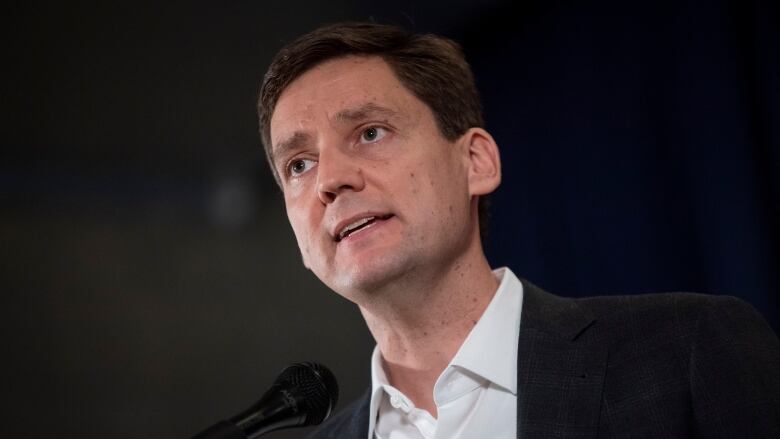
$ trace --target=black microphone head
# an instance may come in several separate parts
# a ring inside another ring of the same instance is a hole
[[[216,439],[243,438],[254,439],[266,433],[280,429],[286,428],[316,425],[325,420],[335,408],[338,398],[338,387],[334,375],[323,365],[311,362],[293,364],[284,369],[267,392],[262,396],[260,400],[244,411],[226,421],[220,422],[198,434],[192,439]]]
[[[299,426],[317,425],[326,419],[335,408],[338,398],[338,386],[335,377],[329,369],[320,364],[312,362],[302,362],[293,364],[284,369],[273,385],[291,390],[295,389],[299,412],[306,413],[306,420]]]

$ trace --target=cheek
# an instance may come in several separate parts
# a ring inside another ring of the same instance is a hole
[[[457,222],[457,219],[467,217],[470,209],[470,199],[467,176],[461,169],[453,167],[442,167],[425,176],[425,179],[420,181],[419,189],[422,193],[420,199],[425,199],[425,203],[420,207],[427,208],[427,213],[436,217],[445,224]]]
[[[312,233],[308,232],[304,229],[297,228],[293,225],[293,229],[302,259],[303,264],[306,268],[311,270],[313,267],[312,262],[319,260],[316,256],[317,248],[313,242],[311,241]]]
[[[310,252],[310,247],[311,243],[307,239],[313,235],[307,221],[308,215],[292,206],[288,203],[287,216],[305,263],[307,260],[307,256]]]

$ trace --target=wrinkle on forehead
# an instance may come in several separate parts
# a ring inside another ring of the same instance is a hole
[[[368,102],[350,108],[346,108],[336,113],[334,119],[340,122],[353,122],[379,116],[390,117],[396,116],[398,113],[392,109],[379,105],[373,102]]]

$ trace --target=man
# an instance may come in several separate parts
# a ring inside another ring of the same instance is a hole
[[[286,46],[273,61],[261,87],[259,110],[261,133],[271,167],[284,193],[286,209],[306,267],[333,290],[357,304],[377,344],[372,360],[372,389],[314,433],[315,438],[377,438],[722,437],[780,437],[780,342],[751,307],[733,298],[675,294],[571,300],[554,296],[517,277],[508,269],[491,270],[480,243],[481,201],[501,183],[501,168],[497,144],[483,126],[478,96],[469,67],[456,43],[436,36],[411,34],[399,28],[372,24],[341,24],[317,29]]]

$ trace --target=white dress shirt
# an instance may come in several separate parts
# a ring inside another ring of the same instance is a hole
[[[522,283],[507,267],[492,271],[500,284],[492,300],[449,364],[436,381],[433,392],[438,414],[438,420],[424,409],[416,408],[411,400],[389,383],[383,369],[380,350],[376,346],[371,359],[372,382],[368,439],[464,439],[473,438],[512,439],[516,438],[517,394],[517,352],[523,292]]]

